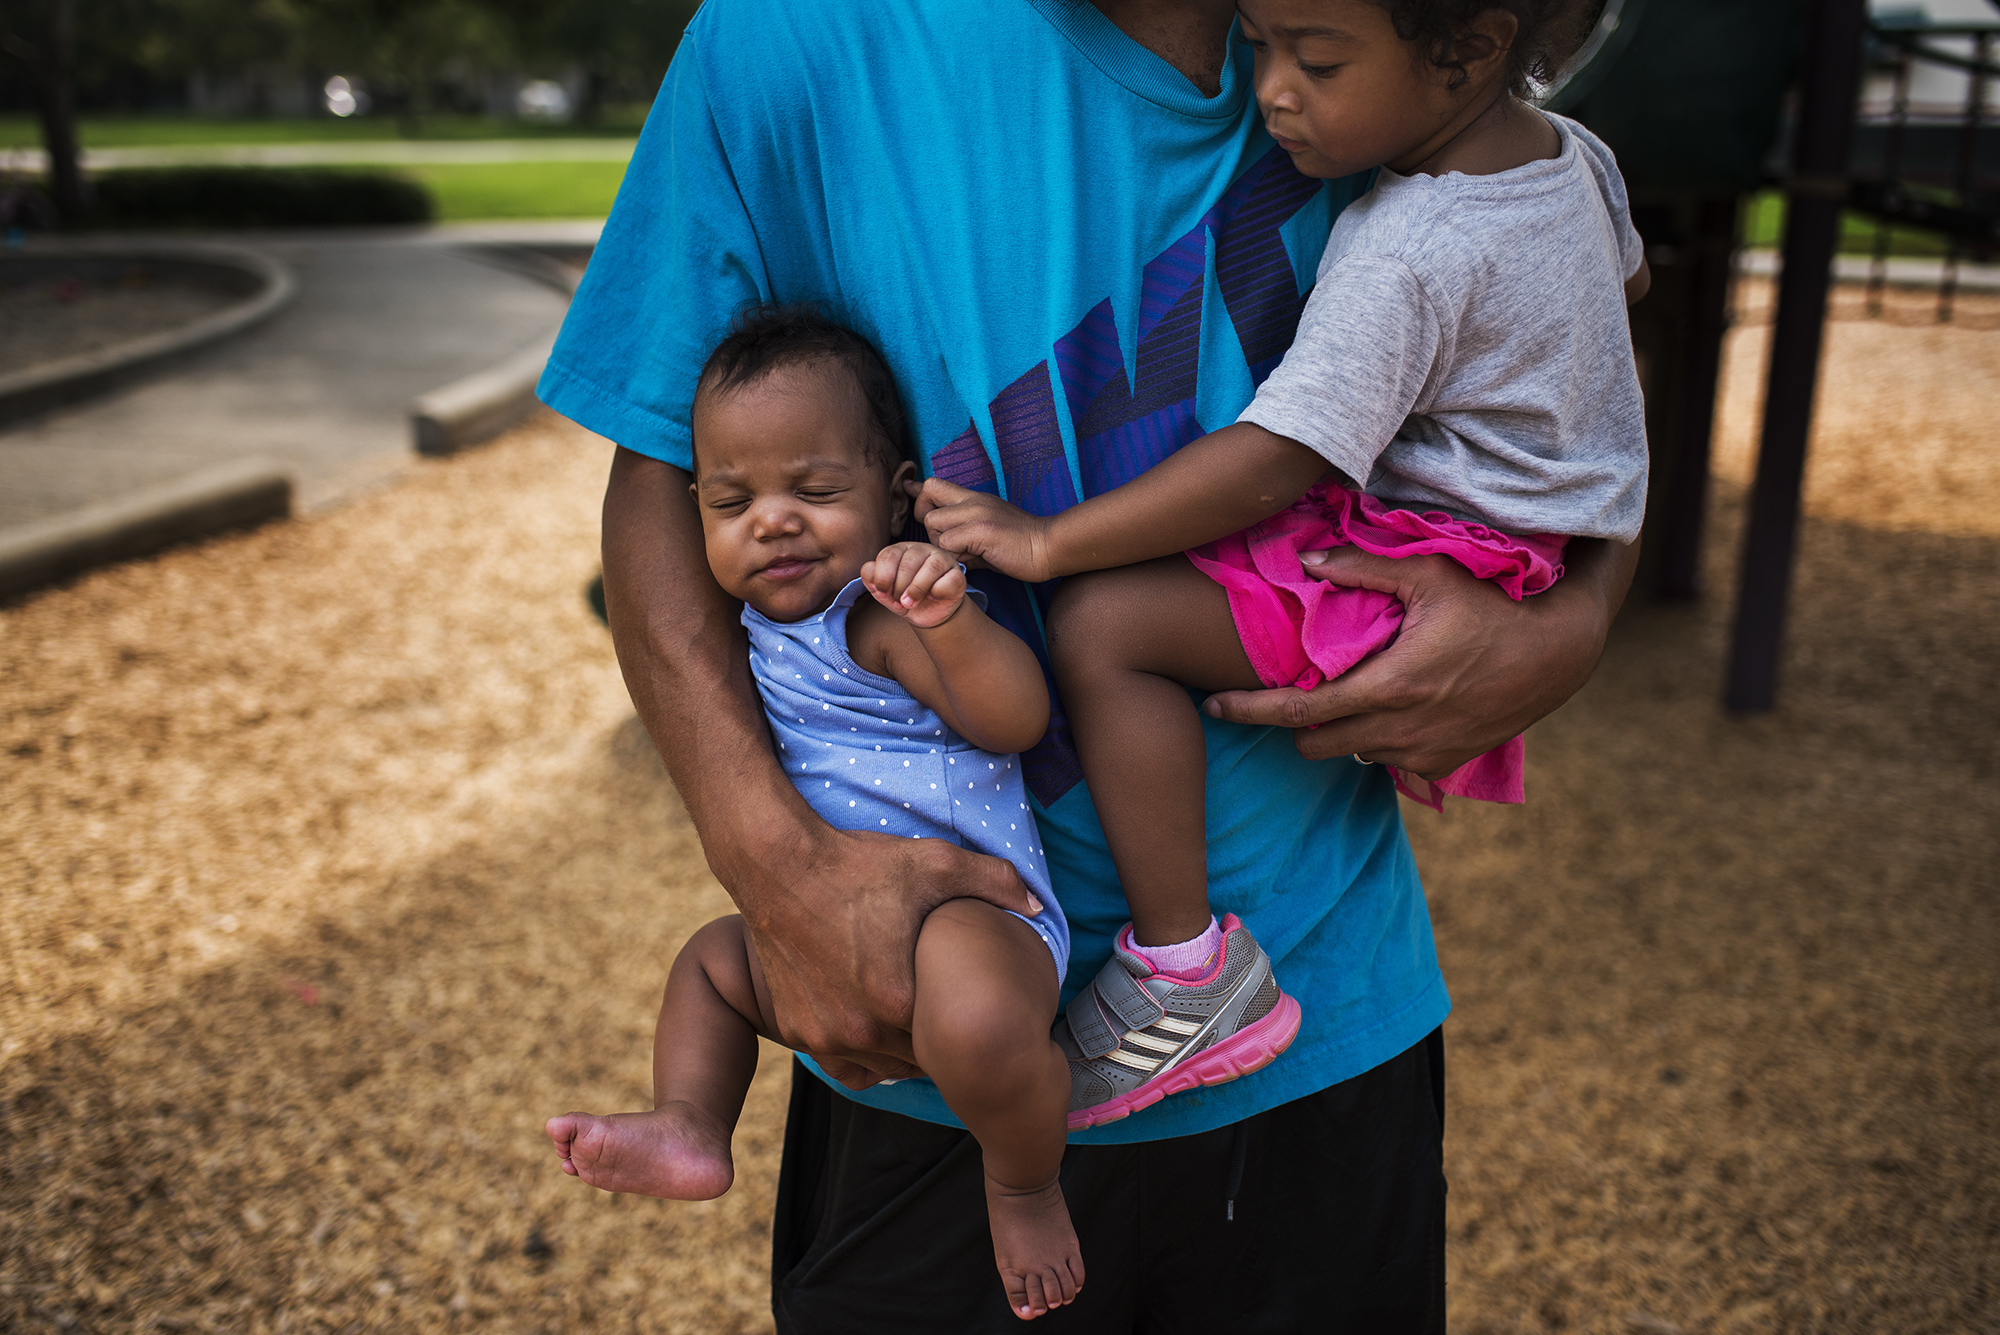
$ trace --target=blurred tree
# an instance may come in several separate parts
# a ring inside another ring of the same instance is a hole
[[[406,135],[417,133],[423,118],[433,110],[436,91],[446,77],[468,84],[486,71],[513,65],[519,53],[512,16],[481,0],[285,0],[299,15],[302,37],[324,68],[338,65],[368,81],[379,102],[386,94]]]
[[[575,112],[586,124],[596,120],[608,101],[650,101],[699,0],[0,0],[0,67],[5,83],[32,88],[50,162],[50,189],[66,222],[79,220],[87,209],[87,182],[79,170],[75,112],[80,88],[98,106],[153,106],[196,76],[320,79],[334,71],[364,80],[377,102],[411,134],[455,90],[459,103],[483,105],[485,77],[504,70],[558,77],[581,74]]]
[[[651,100],[684,31],[698,6],[698,0],[484,0],[511,23],[523,63],[545,73],[561,73],[559,66],[568,66],[583,74],[583,88],[576,114],[585,123],[595,122],[608,100]]]
[[[310,63],[306,16],[295,0],[82,0],[91,8],[93,20],[88,26],[90,45],[99,49],[105,64],[122,61],[165,79],[181,79],[198,72],[238,74],[260,70],[293,69]]]
[[[50,195],[65,225],[77,225],[88,210],[80,164],[75,109],[75,70],[77,39],[77,0],[0,0],[0,46],[9,66],[22,71],[33,88],[49,165]]]

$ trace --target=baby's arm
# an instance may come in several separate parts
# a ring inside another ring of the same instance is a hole
[[[1083,571],[1126,565],[1183,551],[1237,532],[1284,510],[1328,472],[1327,460],[1306,446],[1249,422],[1238,422],[1190,443],[1129,483],[1049,517],[1030,515],[1000,499],[933,478],[924,484],[916,511],[938,545],[955,554],[975,557],[1015,578],[1037,582]]]
[[[917,699],[936,711],[953,730],[983,750],[1004,754],[1024,751],[1040,740],[1049,722],[1049,694],[1039,663],[1026,643],[988,618],[967,593],[966,578],[955,557],[926,543],[898,543],[884,549],[860,574],[876,603],[857,605],[849,623],[849,652],[863,668],[899,682]]]

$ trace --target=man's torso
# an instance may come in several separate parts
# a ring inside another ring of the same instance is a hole
[[[686,411],[696,371],[741,299],[820,300],[878,344],[896,373],[927,470],[1046,514],[1123,483],[1203,432],[1232,420],[1287,347],[1334,215],[1359,184],[1305,179],[1263,133],[1247,93],[1248,53],[1238,45],[1213,101],[1086,6],[1051,0],[910,0],[865,6],[802,0],[780,7],[710,0],[677,58],[542,388],[551,405],[624,445],[687,467]],[[1216,1127],[1370,1068],[1428,1034],[1448,1009],[1418,882],[1389,782],[1375,768],[1300,760],[1287,733],[1207,722],[1209,867],[1213,902],[1251,925],[1308,1013],[1299,1041],[1281,1063],[1230,1085],[1179,1097],[1078,1139],[1144,1140]],[[1069,917],[1074,952],[1067,991],[1089,980],[1127,916],[1058,703],[1048,736],[1023,759],[1055,889]],[[1049,593],[981,573],[993,616],[1038,648]],[[950,1115],[907,1084],[858,1097],[936,1121]]]

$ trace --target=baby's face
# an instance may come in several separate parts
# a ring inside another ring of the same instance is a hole
[[[793,622],[820,611],[902,527],[910,502],[903,485],[915,476],[915,465],[903,461],[892,469],[870,450],[871,423],[863,396],[843,367],[826,363],[781,367],[749,386],[699,396],[694,413],[698,476],[691,488],[702,518],[707,559],[722,588],[776,622]]]
[[[1397,35],[1387,8],[1370,0],[1238,0],[1242,34],[1254,46],[1255,93],[1269,133],[1303,175],[1330,179],[1384,164],[1408,173],[1416,164],[1402,160],[1431,137],[1456,114],[1459,102],[1448,89],[1445,77]]]

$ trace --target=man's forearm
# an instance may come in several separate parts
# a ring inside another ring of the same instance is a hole
[[[684,471],[621,448],[614,460],[604,504],[602,548],[607,612],[621,670],[634,703],[695,824],[712,865],[731,892],[739,881],[728,868],[758,832],[769,832],[771,812],[804,805],[774,760],[759,698],[751,679],[739,604],[716,585],[708,570],[699,523]]]
[[[1564,578],[1537,599],[1556,599],[1559,606],[1596,627],[1597,652],[1601,653],[1603,639],[1625,600],[1636,571],[1640,548],[1639,540],[1623,543],[1600,539],[1573,539],[1564,554]],[[1597,656],[1593,653],[1590,666],[1593,670]]]

